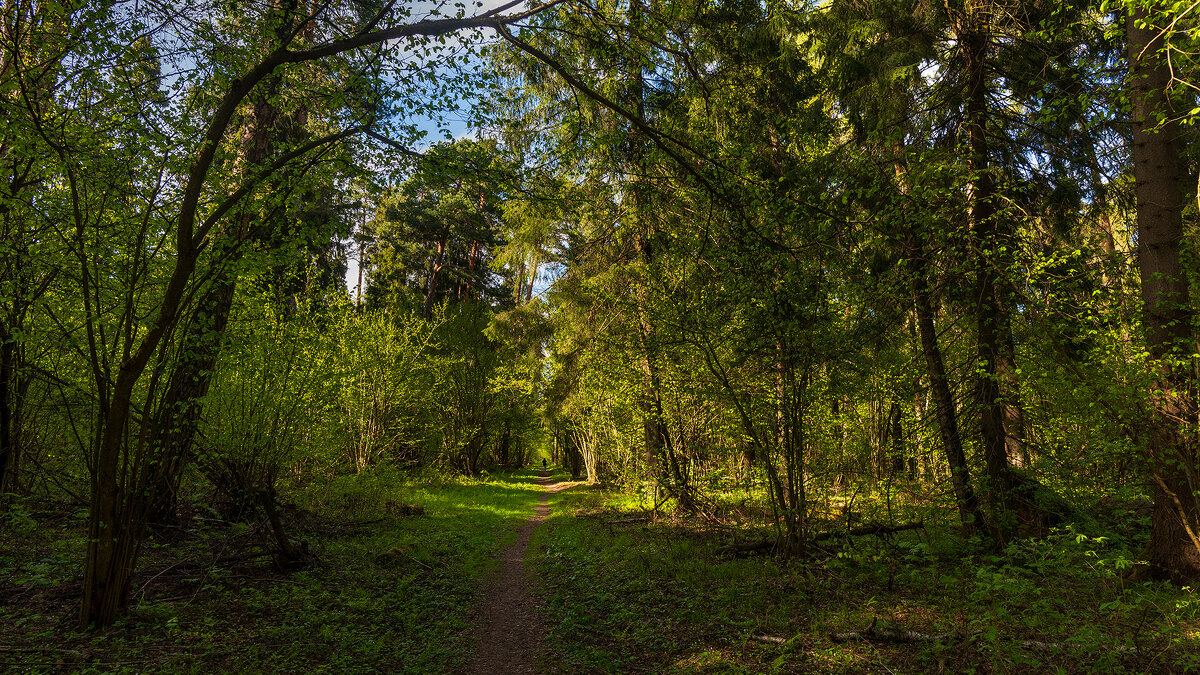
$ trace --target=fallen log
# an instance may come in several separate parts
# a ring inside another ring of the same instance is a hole
[[[867,628],[860,631],[852,631],[840,633],[830,633],[830,639],[836,643],[846,642],[857,639],[895,643],[930,642],[943,641],[949,639],[951,635],[922,633],[918,631],[881,629],[876,628],[879,617],[875,617]]]
[[[609,525],[646,522],[650,521],[650,516],[640,516],[638,517],[632,517],[613,520],[605,522]]]
[[[875,617],[869,626],[863,630],[838,633],[830,633],[829,638],[836,643],[841,643],[859,639],[871,642],[899,643],[940,642],[964,639],[958,635],[925,633],[918,631],[877,628],[878,617]],[[1122,653],[1136,653],[1138,648],[1118,645],[1083,645],[1075,643],[1061,643],[1032,640],[1015,640],[1016,644],[1028,649],[1048,650],[1114,651]],[[977,637],[980,633],[974,633],[967,638]]]
[[[915,530],[924,528],[923,520],[899,525],[890,526],[877,522],[871,522],[859,527],[843,530],[838,530],[821,533],[812,538],[812,542],[820,541],[840,535],[860,536],[873,535],[886,535],[904,531]]]
[[[819,533],[810,539],[810,543],[815,543],[838,536],[852,536],[885,535],[909,530],[924,529],[923,521],[891,526],[875,522],[847,530],[838,530]],[[714,550],[714,555],[744,555],[752,553],[766,553],[775,547],[776,539],[765,539],[757,542],[725,545]]]
[[[715,555],[746,555],[752,553],[764,553],[773,548],[776,540],[770,539],[767,539],[756,542],[746,543],[735,543],[717,548],[714,552]]]

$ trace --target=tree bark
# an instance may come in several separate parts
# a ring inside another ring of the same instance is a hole
[[[999,301],[1000,269],[1004,264],[995,207],[996,187],[990,164],[990,151],[987,126],[989,114],[987,64],[990,39],[989,16],[992,11],[988,0],[969,0],[957,22],[956,31],[960,52],[963,56],[966,81],[966,124],[969,178],[968,217],[976,277],[976,317],[978,348],[977,395],[980,412],[981,443],[990,490],[995,496],[995,504],[1001,515],[995,521],[1005,530],[1009,519],[1002,515],[1009,510],[1008,495],[1010,481],[1006,427],[1008,415],[1006,402],[1015,400],[1014,391],[1002,392],[1001,387],[1008,384],[1001,372],[1016,372],[1002,347],[1009,324],[1003,313],[1004,307]]]
[[[1140,270],[1143,319],[1152,370],[1148,427],[1148,462],[1154,499],[1149,559],[1152,574],[1185,584],[1200,579],[1200,510],[1197,500],[1197,452],[1190,428],[1196,421],[1196,393],[1189,372],[1189,358],[1197,350],[1189,286],[1180,255],[1183,237],[1183,201],[1182,168],[1179,156],[1179,127],[1170,118],[1172,113],[1167,91],[1171,74],[1161,55],[1162,41],[1156,29],[1146,26],[1147,10],[1138,8],[1127,17],[1132,117],[1132,153],[1137,211],[1138,260]]]
[[[180,479],[192,450],[202,413],[200,402],[209,390],[232,305],[235,289],[233,280],[217,280],[201,301],[200,310],[185,330],[175,367],[169,379],[167,390],[159,405],[153,432],[155,436],[152,447],[155,458],[149,483],[153,491],[148,496],[151,502],[147,518],[150,525],[171,525],[175,523]]]
[[[438,285],[439,274],[444,265],[449,234],[448,224],[437,244],[437,251],[435,259],[431,263],[422,315],[423,319],[430,319]]]

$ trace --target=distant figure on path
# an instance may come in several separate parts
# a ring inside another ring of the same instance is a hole
[[[547,461],[544,457],[542,461],[543,466],[543,470],[546,470],[547,468]]]

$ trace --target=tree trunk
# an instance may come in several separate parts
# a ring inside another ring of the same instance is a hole
[[[1020,397],[1020,384],[1016,374],[1016,348],[1011,326],[1010,303],[1000,302],[1001,311],[999,315],[1003,320],[999,338],[1001,342],[997,365],[1001,393],[1002,397],[1001,404],[1003,411],[1003,426],[1006,450],[1005,455],[1009,463],[1024,467],[1029,467],[1031,462],[1026,436],[1024,410]]]
[[[1010,508],[1008,497],[1010,481],[1006,427],[1006,400],[1014,400],[1013,392],[1002,392],[1002,371],[1014,371],[1001,349],[1009,325],[999,301],[999,271],[1005,264],[996,215],[996,188],[990,165],[990,151],[987,127],[989,102],[986,69],[990,39],[988,24],[991,9],[987,0],[969,0],[956,28],[960,51],[963,55],[966,83],[966,126],[968,149],[970,238],[976,273],[976,308],[978,351],[977,397],[980,408],[980,431],[989,489],[994,494],[999,516],[995,521],[1002,530],[1007,529],[1010,519],[1004,515]]]
[[[510,452],[511,426],[510,420],[506,418],[503,432],[501,438],[500,445],[499,460],[502,467],[510,468],[510,460],[509,456]]]
[[[572,476],[572,480],[577,481],[580,479],[582,468],[582,457],[578,447],[578,443],[574,432],[570,432],[565,435],[564,456],[568,468]]]
[[[950,469],[953,489],[960,516],[964,536],[968,536],[985,525],[978,501],[971,484],[952,395],[946,375],[942,355],[938,344],[932,302],[928,288],[927,273],[923,247],[915,243],[915,235],[911,235],[913,242],[910,246],[913,267],[912,274],[913,299],[922,349],[926,362],[944,452]]]
[[[888,422],[890,430],[892,457],[891,468],[893,475],[903,474],[906,469],[906,455],[905,440],[903,436],[903,409],[898,400],[894,399],[891,404],[888,416]]]
[[[16,349],[16,344],[5,325],[0,324],[0,495],[15,490],[14,479],[19,449],[14,432],[17,404],[12,395],[13,391]]]
[[[1189,358],[1196,350],[1188,283],[1180,255],[1183,236],[1183,207],[1182,170],[1178,150],[1179,128],[1170,118],[1171,113],[1167,92],[1171,71],[1159,51],[1163,45],[1156,29],[1137,25],[1147,19],[1146,9],[1138,9],[1127,17],[1133,138],[1132,152],[1137,210],[1138,257],[1143,305],[1143,322],[1153,370],[1149,405],[1149,467],[1154,500],[1149,556],[1152,575],[1188,584],[1200,578],[1200,507],[1197,503],[1197,456],[1189,428],[1196,420],[1195,390],[1188,373]]]
[[[525,305],[532,301],[534,286],[536,282],[538,270],[538,264],[535,258],[532,264],[524,301]]]
[[[201,303],[201,308],[184,331],[175,366],[168,383],[168,389],[159,405],[153,430],[155,437],[153,446],[156,457],[150,481],[152,492],[147,497],[152,501],[146,521],[152,525],[171,525],[175,523],[179,483],[185,466],[190,456],[202,413],[200,402],[208,392],[231,310],[235,288],[234,281],[221,279],[206,294]]]
[[[233,304],[236,282],[222,269],[216,276],[185,329],[165,395],[160,402],[152,431],[155,437],[151,449],[155,454],[148,497],[151,501],[147,521],[156,525],[174,525],[177,506],[179,481],[192,450],[202,413],[200,402],[208,392]],[[274,101],[281,87],[280,77],[269,77],[263,82],[262,90],[251,95],[253,113],[243,131],[242,156],[252,171],[262,168],[271,156],[274,132],[280,115]],[[229,238],[223,244],[228,247],[226,264],[234,262],[240,255],[240,247],[255,234],[252,210],[247,209]]]
[[[431,263],[422,315],[423,319],[429,319],[432,315],[432,310],[437,289],[439,273],[443,267],[445,259],[449,230],[447,225],[447,229],[443,231],[442,237],[437,243],[437,251],[435,259]]]

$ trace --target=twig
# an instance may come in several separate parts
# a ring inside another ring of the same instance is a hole
[[[222,578],[233,579],[241,579],[251,581],[266,581],[276,583],[288,584],[300,586],[305,586],[305,584],[303,583],[287,579],[283,579],[270,577],[252,577],[241,575],[230,575]]]
[[[0,654],[40,653],[62,653],[77,657],[82,656],[78,651],[56,647],[20,647],[0,646]]]
[[[189,559],[184,559],[166,567],[146,581],[139,590],[137,596],[144,601],[147,587],[154,581],[167,572],[189,561]]]

